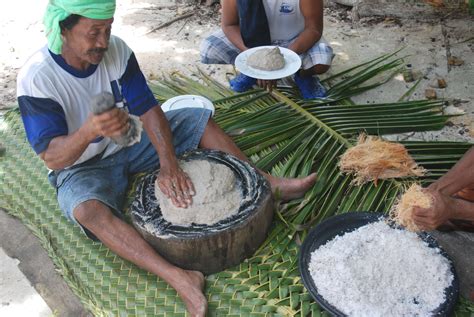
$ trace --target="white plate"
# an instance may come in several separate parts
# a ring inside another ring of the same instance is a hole
[[[273,48],[276,46],[260,46],[252,48],[240,53],[237,57],[235,61],[235,65],[238,70],[245,75],[254,78],[267,80],[271,80],[280,79],[292,75],[298,71],[301,66],[302,61],[298,54],[289,49],[283,47],[279,47],[280,51],[284,57],[285,62],[285,66],[281,69],[273,71],[260,70],[247,65],[247,61],[248,57],[256,51],[263,48]]]
[[[212,102],[208,99],[204,97],[197,95],[180,95],[169,99],[162,104],[161,107],[164,112],[172,110],[187,108],[204,108],[210,110],[214,116],[215,108]]]

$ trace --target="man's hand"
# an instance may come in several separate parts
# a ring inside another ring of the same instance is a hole
[[[112,109],[96,115],[92,114],[89,117],[87,123],[91,133],[96,137],[101,136],[113,138],[114,137],[119,137],[127,132],[129,128],[129,118],[128,114],[124,111],[118,108],[112,108]]]
[[[188,175],[179,167],[178,167],[171,170],[167,169],[161,168],[156,181],[158,185],[161,190],[172,202],[176,207],[185,208],[189,207],[192,203],[192,198],[195,194],[195,190],[192,182]]]
[[[424,209],[425,208],[415,207],[413,211],[413,219],[415,223],[420,229],[428,231],[433,230],[445,223],[451,218],[454,218],[452,210],[453,209],[449,208],[455,204],[455,198],[443,194],[439,191],[429,187],[423,190],[429,194],[433,197],[432,207]]]
[[[169,123],[160,106],[155,106],[140,117],[144,125],[145,130],[157,152],[160,160],[160,170],[156,182],[163,194],[169,198],[175,206],[185,208],[192,204],[192,197],[195,193],[194,187],[188,175],[179,167],[173,146],[172,139],[172,135]]]
[[[73,164],[85,151],[91,142],[99,136],[110,137],[119,136],[128,131],[128,114],[120,109],[115,108],[97,115],[91,113],[86,121],[80,128],[69,135],[65,135],[56,137],[50,142],[48,148],[39,155],[43,159],[48,168],[55,170],[59,170],[67,167]]]
[[[267,80],[257,79],[257,82],[258,86],[269,91],[269,92],[273,91],[271,90],[276,87],[276,80]]]

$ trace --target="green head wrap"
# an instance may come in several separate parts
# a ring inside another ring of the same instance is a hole
[[[114,0],[50,0],[45,13],[44,20],[45,29],[48,42],[48,46],[51,51],[56,54],[60,54],[62,46],[61,33],[59,22],[63,20],[73,13],[91,19],[109,19],[113,17],[115,11],[116,1]]]

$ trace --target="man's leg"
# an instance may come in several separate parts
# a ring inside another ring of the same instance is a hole
[[[75,223],[79,223],[89,236],[94,236],[119,256],[160,277],[176,289],[192,316],[204,316],[207,304],[203,293],[204,279],[202,274],[198,272],[182,270],[169,263],[160,256],[156,252],[141,236],[134,228],[119,218],[124,202],[128,185],[128,177],[131,172],[131,168],[138,164],[143,168],[150,168],[155,167],[159,164],[156,152],[146,136],[142,135],[141,141],[106,158],[90,160],[84,163],[62,171],[52,179],[52,183],[56,186],[58,195],[58,202],[66,217]]]
[[[294,79],[304,99],[315,99],[324,98],[327,96],[326,89],[320,82],[317,75],[325,73],[329,70],[333,56],[333,50],[325,40],[323,38],[307,51],[307,52],[302,55],[302,69],[294,75]]]
[[[228,40],[222,30],[218,30],[206,38],[201,42],[200,49],[201,62],[205,64],[233,64],[237,56],[240,52],[240,50]]]
[[[201,62],[205,64],[234,64],[236,58],[240,52],[238,48],[228,40],[222,30],[218,30],[202,41],[200,48]],[[229,81],[230,88],[236,92],[243,92],[249,90],[258,82],[254,79],[241,73]]]
[[[332,62],[334,55],[332,48],[326,40],[322,38],[309,49],[306,53],[302,55],[302,69],[299,73],[303,76],[309,76],[322,74],[328,71]]]
[[[191,316],[205,316],[207,308],[207,301],[203,294],[204,282],[205,282],[203,274],[197,271],[190,271],[181,269],[171,264],[159,255],[141,236],[134,228],[115,216],[107,206],[97,200],[89,200],[80,204],[74,209],[73,214],[77,221],[91,232],[106,246],[119,256],[156,275],[160,277],[176,290],[178,294],[185,304]]]
[[[306,69],[301,69],[299,72],[302,77],[304,77],[322,74],[328,71],[330,67],[330,65],[318,64]]]
[[[274,193],[278,191],[282,200],[288,200],[302,197],[314,184],[316,180],[316,174],[314,173],[304,178],[299,179],[293,178],[283,178],[275,177],[267,173],[260,171],[268,180]],[[233,155],[244,161],[249,161],[245,154],[241,151],[230,137],[210,118],[200,142],[200,147],[210,149],[220,150]]]

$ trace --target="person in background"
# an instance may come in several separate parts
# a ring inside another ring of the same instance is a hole
[[[302,68],[294,75],[294,80],[304,99],[326,98],[326,89],[320,82],[317,75],[325,73],[330,67],[333,56],[333,50],[323,36],[323,0],[221,0],[222,10],[221,29],[215,32],[202,41],[200,49],[201,62],[207,64],[233,64],[238,54],[250,48],[265,45],[273,45],[288,48],[302,57]],[[256,84],[262,87],[271,89],[275,85],[275,81],[266,81],[252,78],[240,73],[233,79],[229,81],[231,89],[237,92],[243,92],[250,89]]]

